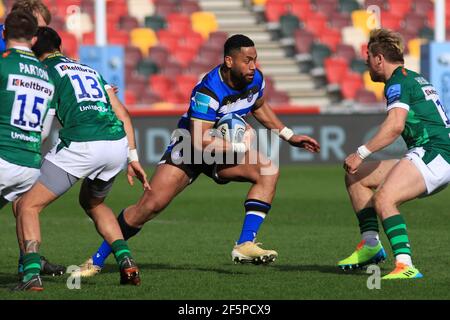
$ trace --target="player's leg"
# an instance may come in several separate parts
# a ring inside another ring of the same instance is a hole
[[[108,242],[119,266],[121,275],[121,284],[140,285],[139,269],[134,261],[129,247],[124,239],[116,218],[112,210],[103,202],[113,185],[114,177],[108,181],[103,181],[99,179],[91,180],[87,178],[83,182],[80,191],[79,200],[80,204],[85,211],[93,220],[97,230],[102,237]]]
[[[390,172],[382,186],[374,197],[374,202],[375,208],[382,222],[384,230],[390,242],[396,261],[397,268],[390,274],[384,277],[386,279],[409,278],[419,278],[423,276],[413,265],[411,255],[411,249],[405,221],[398,210],[398,206],[425,193],[427,189],[424,179],[421,173],[411,161],[407,159],[402,159]]]
[[[250,150],[245,156],[245,161],[237,165],[217,165],[217,174],[220,179],[226,181],[250,182],[252,185],[248,193],[247,198],[244,204],[245,212],[245,216],[241,233],[232,252],[232,258],[234,262],[268,263],[274,261],[278,255],[276,251],[272,250],[265,250],[261,248],[254,241],[259,230],[266,216],[271,208],[271,204],[274,196],[279,175],[278,167],[263,155],[254,150]]]
[[[24,275],[22,280],[15,289],[20,291],[27,290],[43,290],[40,274],[41,261],[39,253],[38,254],[41,241],[39,217],[40,212],[47,206],[67,191],[78,179],[52,163],[45,159],[41,168],[41,173],[38,180],[29,191],[22,196],[17,206],[17,212],[20,225],[21,223],[25,253],[23,258],[24,268]]]
[[[171,164],[159,164],[150,180],[151,191],[146,189],[136,205],[132,205],[127,208],[122,210],[117,219],[125,241],[136,235],[142,228],[145,223],[155,217],[170,203],[172,199],[184,189],[196,175],[196,174]],[[80,276],[85,277],[89,277],[98,273],[103,267],[105,261],[111,252],[111,248],[107,241],[104,241],[93,256],[80,266]]]
[[[378,263],[386,259],[386,253],[379,240],[379,228],[377,215],[372,202],[372,198],[376,189],[380,186],[390,171],[398,162],[398,160],[386,160],[382,161],[372,161],[364,162],[355,174],[346,173],[345,178],[346,188],[353,208],[356,214],[359,224],[360,231],[362,239],[352,254],[346,258],[338,262],[338,266],[344,270],[358,268],[374,263]]]

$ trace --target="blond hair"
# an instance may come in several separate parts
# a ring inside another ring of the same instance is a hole
[[[372,55],[376,55],[380,54],[384,56],[385,60],[392,63],[404,63],[404,41],[402,37],[399,33],[386,29],[375,29],[370,32],[370,37],[368,45],[368,50]]]
[[[48,8],[43,4],[41,0],[16,0],[12,7],[11,11],[17,10],[18,9],[26,11],[35,14],[35,12],[38,12],[42,17],[48,26],[50,24],[51,20],[51,14]]]

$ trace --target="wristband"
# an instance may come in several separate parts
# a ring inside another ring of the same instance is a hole
[[[137,151],[136,149],[129,149],[128,154],[128,163],[130,163],[134,161],[139,161]]]
[[[232,151],[238,153],[245,153],[247,151],[247,147],[246,147],[245,143],[232,143]]]
[[[294,134],[293,130],[287,127],[285,127],[279,132],[279,136],[285,140],[286,141],[288,141]]]
[[[359,147],[358,146],[357,152],[356,152],[361,159],[363,160],[369,156],[372,152],[364,145],[363,145]]]

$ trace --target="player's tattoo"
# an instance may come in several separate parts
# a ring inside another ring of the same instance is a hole
[[[37,253],[39,249],[40,244],[39,241],[35,240],[26,240],[25,243],[25,247],[26,253]]]

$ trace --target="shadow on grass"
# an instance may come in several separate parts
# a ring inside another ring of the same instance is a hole
[[[349,270],[346,271],[342,270],[336,266],[328,265],[319,265],[276,265],[270,266],[274,269],[284,272],[308,272],[313,271],[323,273],[343,275],[359,276],[363,276],[367,277],[366,268],[363,269]]]
[[[9,273],[0,273],[0,288],[3,289],[11,289],[15,287],[18,283],[20,279],[18,275],[17,274]],[[49,276],[45,276],[45,274],[42,278],[43,282],[56,282],[60,281],[61,278],[67,278],[66,275],[55,277]]]
[[[163,264],[153,263],[155,264],[147,263],[142,264],[138,264],[141,271],[146,270],[169,270],[176,271],[174,270],[187,271],[213,272],[215,273],[232,275],[235,274],[242,275],[246,273],[229,270],[218,268],[199,267],[194,265],[179,265]],[[101,273],[118,273],[118,267],[114,265],[105,265]]]

